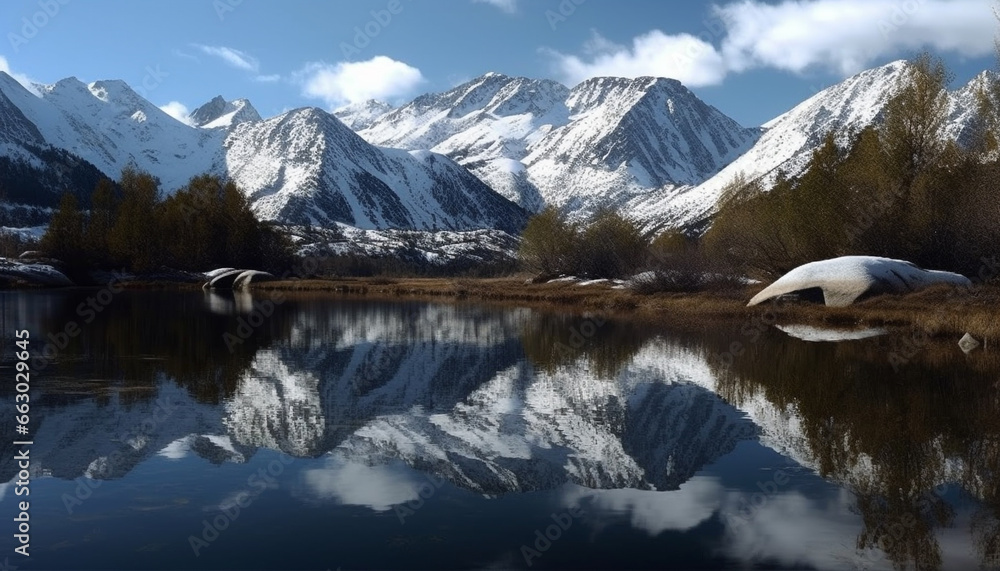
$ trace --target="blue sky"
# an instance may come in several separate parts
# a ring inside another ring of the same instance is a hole
[[[445,90],[488,71],[561,81],[570,86],[588,77],[654,75],[678,78],[703,99],[746,125],[757,125],[785,111],[812,94],[856,72],[927,50],[944,58],[960,83],[995,64],[993,41],[1000,26],[991,12],[997,4],[990,0],[722,0],[715,2],[648,0],[141,0],[3,0],[0,4],[0,68],[23,81],[50,83],[73,75],[86,82],[122,78],[153,102],[180,116],[218,94],[228,99],[247,97],[265,118],[302,105],[332,109],[352,101],[372,97],[399,103],[425,92]]]

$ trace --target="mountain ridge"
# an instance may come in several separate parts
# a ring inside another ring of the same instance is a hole
[[[104,80],[85,84],[74,77],[38,87],[39,96],[28,91],[9,76],[1,73],[0,90],[6,111],[2,117],[13,126],[7,135],[76,155],[113,180],[128,165],[156,175],[167,195],[184,185],[194,176],[207,173],[232,179],[246,191],[257,217],[279,223],[331,225],[340,221],[363,229],[470,230],[489,228],[517,233],[528,215],[448,159],[426,153],[403,153],[371,146],[327,112],[317,108],[301,108],[264,121],[247,100],[228,101],[218,96],[195,110],[189,124],[171,117],[119,80]],[[16,162],[44,166],[36,154],[8,144],[6,153]]]
[[[516,233],[531,213],[551,204],[578,220],[607,205],[628,212],[647,230],[703,227],[715,212],[722,189],[738,176],[769,182],[780,168],[790,177],[800,173],[825,133],[835,129],[844,143],[848,133],[876,122],[910,65],[901,60],[861,72],[816,94],[759,127],[744,127],[701,99],[678,81],[664,78],[591,78],[571,88],[554,81],[489,73],[442,92],[424,94],[396,107],[373,99],[328,112],[314,107],[295,109],[264,120],[246,99],[213,98],[189,114],[190,125],[171,117],[119,80],[103,80],[86,84],[72,77],[30,92],[5,73],[0,73],[0,153],[16,163],[46,168],[39,154],[28,147],[56,149],[77,157],[113,179],[129,163],[158,176],[167,192],[182,186],[193,175],[208,173],[231,178],[245,189],[258,217],[288,224],[330,226],[342,222],[362,229],[467,230],[493,228]],[[988,71],[949,93],[948,135],[967,142],[973,135],[975,90],[993,76]]]

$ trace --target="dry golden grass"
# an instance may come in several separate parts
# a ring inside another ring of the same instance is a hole
[[[472,301],[575,312],[592,312],[644,320],[667,321],[679,326],[704,327],[720,321],[745,320],[767,315],[781,323],[800,323],[834,327],[883,327],[919,329],[930,337],[949,336],[969,332],[980,339],[987,338],[1000,347],[1000,286],[977,286],[969,291],[941,286],[902,296],[878,296],[846,308],[834,308],[803,302],[781,301],[748,308],[745,304],[762,286],[751,286],[724,291],[684,293],[637,294],[626,289],[614,289],[608,284],[581,286],[567,282],[534,284],[522,277],[471,279],[429,278],[403,278],[389,281],[376,278],[343,278],[326,280],[281,281],[255,284],[258,289],[307,292],[328,292],[335,295],[379,299],[396,299],[401,298],[446,301]]]

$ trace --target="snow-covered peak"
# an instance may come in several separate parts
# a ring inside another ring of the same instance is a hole
[[[425,95],[383,115],[357,132],[374,144],[415,150],[430,149],[454,159],[507,198],[535,211],[549,202],[583,214],[609,202],[623,206],[632,197],[670,187],[700,183],[748,148],[759,135],[759,130],[745,128],[704,103],[678,81],[655,77],[590,79],[571,89],[557,82],[509,76],[492,71],[445,92]]]
[[[296,109],[264,121],[245,123],[230,131],[225,143],[225,160],[228,173],[253,200],[256,213],[263,219],[302,224],[330,225],[339,222],[366,229],[389,228],[467,230],[492,227],[517,232],[526,218],[526,213],[503,198],[449,159],[432,153],[414,156],[400,150],[376,147],[368,143],[329,113],[314,107]]]
[[[82,119],[103,119],[105,126],[117,119],[127,118],[133,120],[137,117],[160,124],[167,128],[179,127],[185,129],[190,128],[178,122],[132,89],[128,84],[120,80],[102,80],[86,84],[74,77],[69,77],[54,84],[40,87],[41,98],[63,113],[68,118],[75,118],[77,123]]]
[[[557,82],[509,76],[492,72],[444,92],[424,95],[400,107],[382,114],[374,120],[362,122],[363,128],[354,127],[363,138],[376,145],[415,150],[427,149],[446,155],[466,167],[480,179],[505,197],[529,209],[539,209],[543,203],[537,189],[532,186],[520,161],[527,153],[527,146],[553,128],[565,124],[570,116],[564,102],[570,90]],[[339,115],[350,126],[350,116]]]
[[[374,99],[355,103],[344,106],[334,110],[333,115],[350,128],[356,131],[360,131],[369,127],[379,118],[393,109],[393,105]]]
[[[459,117],[474,111],[482,111],[500,116],[507,116],[525,113],[543,114],[563,103],[568,93],[568,89],[557,82],[550,80],[540,80],[521,77],[513,77],[492,72],[461,86],[450,92],[452,106],[450,116]]]
[[[512,77],[496,73],[490,73],[441,93],[422,95],[409,103],[385,113],[358,132],[373,144],[410,149],[432,149],[447,153],[446,149],[434,149],[458,133],[474,127],[477,123],[494,121],[500,118],[532,114],[524,119],[535,127],[539,120],[565,122],[564,101],[569,89],[554,81]],[[504,139],[505,133],[501,132],[499,136]]]
[[[106,102],[114,99],[136,101],[142,98],[127,84],[120,80],[99,80],[91,83],[87,85],[87,89],[93,96]]]
[[[964,86],[955,91],[958,93],[969,90],[980,89],[988,87],[991,84],[1000,81],[1000,74],[992,70],[984,70],[973,78]]]
[[[948,112],[949,116],[946,132],[947,137],[957,140],[960,145],[967,146],[973,145],[976,140],[980,123],[978,119],[980,100],[981,96],[995,97],[995,86],[1000,79],[1000,74],[986,69],[968,82],[951,93]],[[1000,101],[994,101],[996,106]]]
[[[35,125],[30,122],[7,94],[0,82],[0,143],[7,143],[13,146],[24,144],[37,146],[44,143],[44,139]],[[10,77],[0,71],[0,80],[9,79],[16,84]],[[19,91],[24,90],[18,85]],[[8,152],[12,152],[9,147]]]
[[[566,101],[571,116],[568,123],[552,130],[529,146],[529,154],[522,160],[546,202],[570,209],[578,216],[583,216],[602,206],[609,205],[631,210],[636,201],[664,202],[676,188],[703,182],[746,151],[759,137],[759,129],[744,127],[702,101],[676,80],[650,77],[624,78],[605,77],[590,79],[574,87]]]
[[[7,73],[0,71],[0,91],[15,105],[24,113],[30,114],[29,110],[36,108],[42,105],[41,99],[39,94],[42,86],[36,84],[34,93],[27,89],[19,82]]]
[[[215,97],[208,102],[200,106],[190,113],[190,118],[193,124],[200,127],[215,120],[224,113],[228,103],[221,95]]]
[[[899,60],[861,72],[833,86],[824,89],[787,112],[764,124],[764,129],[771,129],[777,126],[796,123],[827,130],[863,123],[870,123],[881,111],[892,95],[896,93],[910,66],[905,60]]]
[[[247,99],[238,99],[229,103],[222,96],[216,96],[210,101],[194,110],[190,116],[195,126],[209,129],[222,127],[228,128],[240,123],[258,121],[262,119],[260,115]]]
[[[767,186],[780,168],[789,176],[797,176],[806,167],[814,149],[818,147],[827,133],[832,132],[839,134],[838,142],[846,144],[850,134],[878,121],[891,97],[898,92],[909,66],[906,61],[899,60],[858,74],[819,92],[788,111],[763,125],[764,132],[754,146],[730,163],[716,175],[679,195],[673,200],[654,203],[639,208],[643,219],[656,220],[665,225],[679,227],[696,224],[706,219],[714,210],[725,186],[743,174],[750,180],[761,179]]]
[[[89,162],[107,176],[117,178],[126,165],[133,164],[159,178],[168,193],[186,183],[194,175],[209,172],[218,172],[218,144],[222,140],[176,120],[120,80],[103,80],[86,84],[73,76],[50,85],[37,85],[39,95],[35,96],[12,80],[0,82],[0,89],[37,128],[47,144],[69,152]]]
[[[611,77],[596,77],[585,80],[572,89],[568,99],[567,104],[573,114],[584,113],[596,107],[614,103],[621,108],[626,108],[636,104],[639,98],[652,91],[657,90],[674,91],[685,96],[691,94],[679,81],[665,78],[645,77],[633,78]]]

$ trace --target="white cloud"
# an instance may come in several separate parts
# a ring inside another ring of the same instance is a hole
[[[268,83],[273,83],[279,81],[281,78],[280,74],[271,74],[269,75],[259,75],[253,78],[255,82]]]
[[[255,73],[259,72],[259,61],[255,58],[245,52],[224,46],[210,46],[197,44],[194,46],[206,54],[220,58],[229,65],[238,69]]]
[[[0,71],[8,74],[28,90],[37,95],[40,94],[34,84],[38,83],[26,75],[15,72],[11,69],[8,61],[5,56],[0,55]]]
[[[369,60],[360,62],[340,62],[336,64],[320,63],[311,63],[294,75],[303,89],[303,96],[324,100],[330,108],[335,108],[347,103],[354,103],[370,99],[387,100],[397,99],[413,93],[425,80],[420,70],[405,63],[383,56],[377,56]]]
[[[194,124],[190,117],[190,110],[183,104],[177,101],[172,101],[159,107],[163,111],[175,119],[192,127]]]
[[[341,504],[363,506],[379,512],[390,510],[395,505],[419,499],[420,487],[429,485],[416,479],[408,470],[396,465],[369,466],[340,458],[329,458],[322,467],[303,471],[303,477],[306,485],[317,498],[334,500]]]
[[[799,73],[813,67],[824,68],[846,76],[858,72],[879,60],[926,48],[937,53],[953,53],[965,56],[983,56],[992,53],[996,23],[989,3],[981,0],[836,0],[786,1],[774,5],[751,0],[714,8],[716,15],[725,22],[727,31],[721,50],[731,70],[740,71],[755,67],[770,67]]]
[[[657,29],[634,38],[629,46],[618,45],[597,34],[582,47],[580,55],[543,50],[551,59],[554,68],[564,81],[574,84],[591,77],[604,76],[636,77],[646,75],[670,77],[694,87],[721,83],[728,74],[758,68],[769,68],[799,73],[812,69],[828,70],[845,77],[891,58],[906,57],[925,49],[941,55],[952,54],[968,57],[988,56],[993,52],[996,23],[990,3],[978,0],[785,0],[776,4],[755,0],[742,0],[713,8],[713,18],[691,34],[667,34]]]
[[[607,76],[632,77],[651,76],[674,78],[689,86],[701,86],[721,83],[726,74],[726,67],[722,57],[712,45],[690,34],[667,35],[657,29],[634,39],[631,47],[617,45],[596,33],[584,47],[585,57],[564,54],[550,50],[545,51],[553,59],[555,70],[565,82],[574,85],[590,77]]]
[[[514,13],[517,11],[518,5],[517,7],[518,0],[473,0],[474,3],[482,3],[491,5],[507,13]]]
[[[693,528],[711,517],[721,504],[724,498],[725,490],[717,479],[708,477],[695,477],[681,485],[678,490],[662,491],[627,489],[596,490],[572,486],[565,492],[561,501],[564,506],[585,509],[595,509],[599,512],[618,514],[629,514],[632,527],[643,530],[653,537],[667,530],[685,531]]]

